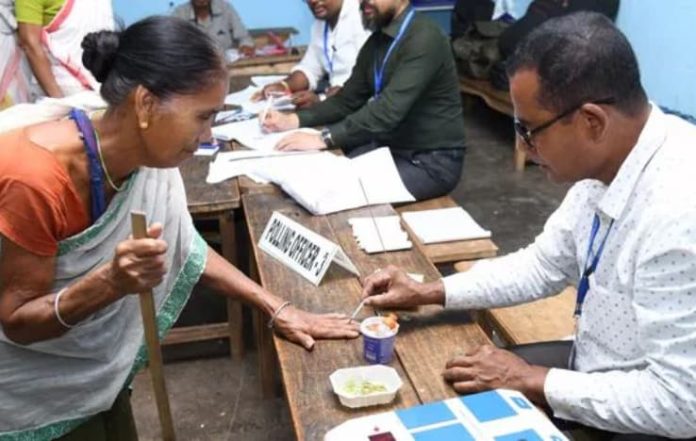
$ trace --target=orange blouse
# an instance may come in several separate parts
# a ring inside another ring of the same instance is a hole
[[[57,254],[58,242],[82,231],[90,225],[90,219],[83,206],[80,198],[67,172],[52,152],[32,142],[24,129],[19,129],[0,134],[0,234],[14,243],[32,253],[43,256],[51,256]]]

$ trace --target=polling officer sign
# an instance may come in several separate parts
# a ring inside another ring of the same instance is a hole
[[[258,245],[261,249],[277,259],[285,265],[295,271],[317,286],[333,261],[359,277],[359,273],[354,265],[338,245],[278,212],[274,212],[262,234]]]

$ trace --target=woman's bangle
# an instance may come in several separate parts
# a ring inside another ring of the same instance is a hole
[[[284,80],[283,79],[280,83],[286,90],[287,92],[291,93],[292,91],[288,82]]]
[[[282,310],[291,305],[291,301],[286,301],[278,307],[272,315],[270,319],[267,324],[268,328],[273,328],[274,326],[275,321],[281,312]]]
[[[64,293],[67,289],[67,287],[59,291],[54,298],[54,311],[56,318],[61,325],[68,329],[72,328],[76,325],[70,325],[62,318],[59,310],[59,306],[60,298]]]

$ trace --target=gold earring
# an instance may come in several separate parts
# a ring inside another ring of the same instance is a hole
[[[141,121],[139,125],[140,127],[140,128],[144,130],[148,128],[149,126],[148,122],[144,121],[142,123]]]

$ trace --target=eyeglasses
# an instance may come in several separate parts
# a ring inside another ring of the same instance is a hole
[[[587,102],[584,102],[561,113],[557,116],[546,122],[532,129],[530,129],[525,125],[516,117],[514,119],[514,128],[516,132],[525,142],[530,148],[535,148],[532,139],[533,136],[548,128],[557,122],[577,111]],[[612,97],[588,102],[593,104],[612,104],[616,101]]]

